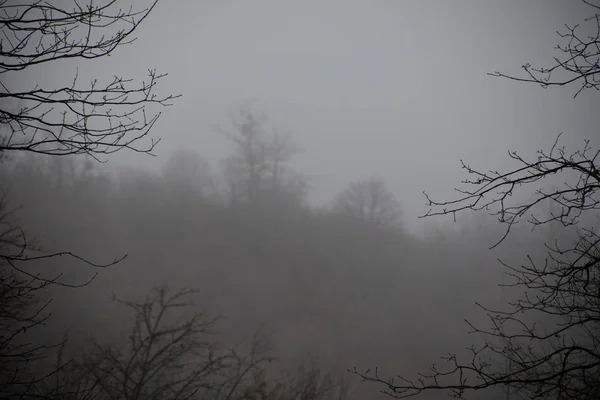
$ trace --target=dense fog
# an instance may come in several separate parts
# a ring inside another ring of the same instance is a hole
[[[546,342],[528,347],[530,359],[511,360],[515,337],[493,325],[508,306],[520,310],[508,317],[507,329],[538,324],[554,328],[577,314],[595,327],[583,335],[596,363],[584,366],[595,374],[600,364],[598,330],[598,274],[600,182],[595,92],[590,89],[573,99],[576,88],[552,87],[506,78],[530,72],[526,63],[552,64],[557,28],[583,20],[590,12],[587,2],[547,1],[457,2],[188,0],[156,3],[148,16],[128,15],[139,39],[107,51],[109,58],[92,53],[37,63],[37,56],[17,55],[26,68],[0,60],[0,356],[28,367],[1,370],[0,395],[19,384],[40,398],[188,399],[340,400],[389,398],[387,379],[415,379],[451,353],[470,361],[473,346],[488,345],[490,335],[505,346],[488,360],[496,370],[511,372],[468,394],[473,399],[502,399],[527,386],[529,369],[513,372],[514,363],[535,363]],[[579,278],[566,291],[587,301],[583,315],[570,297],[555,296],[571,306],[562,314],[545,308],[554,301],[540,295],[567,276],[542,266],[570,267]],[[444,398],[449,394],[444,374],[421,398]],[[485,204],[492,192],[470,196],[474,182],[507,197]],[[577,341],[581,332],[549,330],[548,338]],[[5,13],[1,26],[10,31],[24,21]],[[57,8],[34,4],[31,8],[47,19]],[[592,399],[596,392],[578,397],[563,394],[561,377],[556,398]],[[114,74],[132,76],[95,91]],[[92,81],[90,92],[73,91],[77,81]],[[131,97],[130,113],[110,114]],[[123,89],[138,79],[145,80],[141,91]],[[37,88],[54,84],[65,88],[49,93]],[[172,342],[154,353],[147,349],[165,340]],[[545,380],[530,399],[543,399]],[[487,200],[466,207],[460,198]],[[19,6],[0,0],[0,11]],[[516,171],[530,175],[516,179],[505,171]],[[590,81],[599,77],[597,54],[596,61]],[[6,38],[15,54],[22,49]],[[166,100],[153,101],[157,89]],[[585,80],[584,89],[600,87]],[[365,382],[374,372],[381,380]],[[92,49],[100,53],[113,44]],[[516,286],[515,279],[531,279]]]
[[[218,175],[213,175],[199,153],[183,149],[167,160],[161,173],[135,168],[109,170],[87,159],[49,157],[16,157],[3,172],[3,179],[11,189],[11,202],[22,206],[19,217],[28,233],[33,233],[45,249],[67,250],[100,264],[127,255],[121,263],[98,271],[92,267],[58,259],[46,261],[39,267],[47,277],[62,273],[61,281],[80,285],[99,273],[88,286],[76,289],[48,288],[53,298],[49,337],[59,341],[67,328],[69,333],[69,350],[82,352],[90,335],[109,342],[122,340],[130,329],[131,315],[110,300],[111,292],[127,300],[141,299],[156,285],[199,289],[195,303],[209,314],[226,316],[219,324],[221,335],[233,343],[252,336],[257,329],[272,335],[270,351],[286,365],[295,365],[308,355],[317,357],[322,367],[353,382],[353,390],[374,396],[372,388],[360,386],[346,370],[379,367],[384,374],[410,374],[423,370],[450,349],[460,349],[478,340],[468,335],[463,319],[485,322],[474,300],[493,306],[506,302],[506,291],[498,287],[504,272],[496,259],[519,264],[532,249],[545,256],[541,243],[550,237],[551,231],[532,236],[527,228],[493,251],[486,249],[504,234],[494,221],[483,214],[457,222],[433,224],[423,237],[410,234],[399,224],[387,227],[330,207],[317,209],[306,206],[301,193],[282,193],[232,206]],[[196,167],[187,169],[176,161],[186,160]]]

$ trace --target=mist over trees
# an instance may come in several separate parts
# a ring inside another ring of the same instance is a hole
[[[273,123],[254,102],[239,103],[215,118],[213,132],[227,141],[229,153],[213,164],[203,149],[184,144],[164,159],[159,169],[105,165],[108,155],[119,151],[151,154],[158,140],[150,133],[163,109],[179,96],[154,94],[157,81],[166,76],[150,70],[148,80],[140,83],[119,76],[82,85],[76,74],[71,84],[46,87],[32,81],[11,78],[58,60],[100,58],[133,41],[132,34],[154,9],[156,1],[141,9],[120,9],[117,0],[71,8],[37,2],[21,3],[0,0],[0,25],[7,36],[0,49],[0,233],[0,398],[87,399],[190,399],[333,400],[414,396],[474,398],[595,399],[600,395],[598,234],[600,173],[597,144],[593,139],[572,150],[561,144],[561,137],[531,157],[511,150],[512,169],[491,172],[462,164],[469,176],[457,199],[445,201],[426,196],[431,216],[459,216],[455,223],[435,219],[434,228],[422,235],[411,234],[402,224],[402,193],[394,193],[383,178],[349,179],[324,208],[310,204],[311,181],[292,163],[300,157],[311,157],[295,141],[303,134]],[[598,87],[598,36],[586,39],[568,27],[563,59],[547,70],[525,66],[526,78],[493,75],[548,86],[578,85],[577,91]],[[432,359],[456,350],[425,374]],[[489,212],[461,216],[465,210]]]
[[[62,159],[63,179],[57,179],[54,157],[16,157],[3,171],[3,180],[11,189],[12,202],[22,205],[18,223],[52,248],[68,248],[87,259],[99,259],[106,255],[128,255],[119,264],[101,271],[92,283],[82,289],[48,288],[47,295],[53,297],[52,317],[45,325],[46,339],[61,344],[66,328],[69,334],[60,356],[81,368],[66,377],[84,373],[83,362],[101,349],[128,356],[128,345],[122,341],[129,336],[132,315],[110,301],[111,293],[137,304],[157,287],[193,288],[193,307],[181,309],[224,317],[215,321],[211,336],[223,351],[239,344],[247,351],[253,340],[270,337],[262,355],[274,360],[264,366],[264,381],[269,389],[299,385],[309,377],[326,382],[336,394],[339,387],[350,399],[374,394],[344,372],[353,365],[399,366],[409,372],[446,349],[449,344],[466,345],[461,330],[454,322],[467,314],[477,320],[473,297],[498,304],[504,291],[494,286],[503,278],[494,261],[500,254],[508,263],[521,260],[521,251],[473,252],[473,247],[484,247],[503,233],[485,218],[462,222],[459,230],[440,227],[437,232],[422,238],[408,234],[401,226],[380,225],[334,210],[313,209],[290,196],[249,204],[246,200],[232,205],[221,175],[191,149],[174,153],[185,154],[180,163],[170,157],[159,171],[120,167],[115,173],[98,164],[75,158]],[[96,272],[59,260],[50,260],[42,265],[45,273],[62,273],[62,279],[86,283]],[[533,238],[527,230],[516,233],[515,244],[540,249],[539,257],[543,256],[543,239]],[[258,390],[262,381],[250,373],[239,391]],[[85,390],[100,390],[96,375],[87,374]],[[436,332],[444,332],[444,340],[432,345],[430,338]],[[68,382],[60,381],[62,390],[74,390]],[[390,320],[389,315],[402,315],[402,320]],[[415,303],[414,298],[432,299]]]
[[[0,357],[0,396],[10,398],[32,396],[52,397],[65,395],[57,385],[47,390],[43,389],[44,381],[58,373],[66,364],[48,365],[48,352],[64,344],[59,340],[53,343],[44,339],[43,325],[52,317],[48,307],[52,300],[46,294],[51,287],[70,288],[86,286],[94,277],[82,282],[63,280],[63,273],[44,268],[45,263],[67,259],[84,267],[97,269],[117,264],[123,256],[107,263],[96,263],[70,250],[48,251],[52,245],[28,232],[19,214],[18,202],[13,201],[5,173],[17,164],[22,167],[36,155],[44,155],[53,157],[29,170],[31,176],[47,166],[53,177],[51,184],[54,190],[62,190],[68,184],[89,182],[94,175],[89,159],[78,168],[63,157],[85,154],[94,160],[123,149],[149,153],[157,142],[151,140],[145,146],[137,147],[148,135],[159,115],[150,113],[152,106],[167,107],[176,95],[159,96],[155,92],[156,82],[165,76],[149,70],[149,80],[136,85],[132,80],[115,75],[104,83],[94,79],[89,85],[80,85],[78,70],[69,85],[48,86],[22,79],[24,73],[64,59],[92,59],[108,56],[117,48],[134,40],[132,33],[153,9],[156,2],[141,10],[115,8],[113,2],[98,6],[92,2],[85,7],[66,8],[43,2],[13,2],[6,0],[0,3],[0,26],[2,30],[0,72],[2,77],[0,93],[0,160],[2,167],[0,214]],[[74,197],[81,202],[81,191],[77,190]]]
[[[469,347],[469,356],[451,353],[415,379],[402,374],[394,378],[384,378],[379,371],[355,372],[365,380],[379,384],[383,392],[395,398],[407,398],[424,393],[444,391],[457,398],[466,398],[470,392],[489,390],[504,390],[507,398],[548,399],[597,399],[600,395],[600,216],[600,173],[598,137],[594,132],[592,140],[586,139],[574,149],[568,149],[560,133],[548,148],[528,157],[514,150],[507,153],[514,162],[509,169],[485,171],[460,161],[469,178],[462,182],[466,187],[458,188],[459,198],[443,201],[426,198],[431,209],[425,216],[455,215],[467,211],[487,211],[505,227],[504,232],[491,248],[506,246],[505,240],[522,224],[530,225],[533,231],[545,228],[551,238],[543,244],[544,256],[532,255],[532,249],[526,247],[526,262],[513,263],[500,259],[509,280],[503,284],[512,289],[511,299],[500,307],[478,303],[489,320],[485,323],[467,322],[479,340]],[[556,47],[560,54],[551,67],[536,68],[528,64],[524,65],[525,77],[516,77],[497,72],[491,75],[519,82],[536,83],[544,88],[569,85],[576,87],[574,97],[589,89],[598,89],[600,70],[600,4],[584,1],[592,15],[584,21],[586,26],[568,26],[559,35],[562,40]]]
[[[223,177],[226,197],[232,206],[242,203],[255,204],[285,197],[288,203],[296,202],[300,205],[304,199],[304,192],[307,187],[307,183],[303,177],[289,167],[290,160],[302,151],[293,141],[291,134],[279,132],[275,127],[269,130],[265,127],[268,118],[266,114],[252,106],[252,101],[233,109],[228,114],[231,130],[216,126],[216,130],[232,143],[233,149],[232,154],[223,160],[221,168]]]
[[[493,258],[480,254],[466,264],[464,256],[472,241],[486,245],[468,226],[459,237],[444,233],[445,243],[436,236],[422,239],[407,234],[403,229],[391,229],[337,213],[297,206],[294,199],[289,206],[282,197],[275,203],[232,206],[227,198],[198,190],[190,192],[187,180],[166,180],[165,169],[153,172],[133,169],[119,169],[117,174],[108,173],[98,164],[86,171],[84,159],[65,159],[63,185],[57,186],[55,169],[45,167],[53,158],[16,157],[10,167],[3,169],[3,181],[10,185],[12,202],[20,204],[19,223],[51,248],[68,248],[88,259],[99,259],[107,254],[128,256],[117,265],[102,270],[91,284],[81,289],[48,288],[44,296],[52,296],[52,317],[45,323],[45,339],[53,343],[61,343],[67,328],[68,338],[61,353],[64,360],[84,360],[94,355],[95,343],[127,357],[127,346],[132,316],[110,301],[111,292],[136,304],[156,287],[165,284],[172,288],[195,288],[191,311],[206,310],[207,315],[224,317],[215,321],[213,338],[225,349],[240,343],[245,350],[258,330],[270,337],[265,355],[275,359],[265,365],[265,380],[270,388],[299,384],[320,371],[315,377],[336,388],[341,378],[348,396],[361,396],[368,392],[344,373],[349,365],[377,363],[397,364],[396,358],[378,344],[399,337],[408,338],[398,343],[395,351],[407,358],[405,369],[422,363],[423,349],[416,349],[422,330],[437,331],[454,315],[458,316],[471,306],[471,287],[475,281],[483,297],[494,291],[493,270],[477,267]],[[85,283],[97,272],[59,259],[43,262],[45,273],[62,273],[63,280]],[[433,282],[427,265],[441,262],[438,257],[460,260],[454,268],[446,266],[436,271]],[[409,323],[388,321],[382,324],[381,319],[390,314],[404,316]],[[409,299],[426,295],[440,302],[416,304]],[[101,385],[87,375],[88,391]],[[441,350],[441,345],[429,348],[430,357]],[[253,379],[244,381],[244,390],[254,386]],[[446,315],[421,321],[422,315]],[[438,252],[435,256],[428,249],[435,243]],[[219,187],[219,172],[212,177]],[[469,273],[469,280],[455,277]],[[69,372],[66,376],[78,376],[81,372]],[[70,387],[61,380],[62,391]],[[53,360],[56,348],[48,354]],[[453,337],[460,342],[459,331]]]
[[[333,206],[334,210],[376,225],[392,225],[399,222],[400,214],[400,206],[394,195],[386,189],[385,182],[371,177],[370,179],[353,182],[335,198]]]

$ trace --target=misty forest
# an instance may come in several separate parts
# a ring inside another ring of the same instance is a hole
[[[335,400],[401,398],[532,399],[600,399],[600,139],[597,122],[600,81],[600,4],[597,0],[508,2],[438,2],[435,8],[422,2],[300,2],[246,1],[0,0],[0,399]],[[384,77],[395,52],[408,58],[409,48],[416,53]],[[471,39],[431,58],[460,32]],[[385,44],[365,35],[380,32]],[[359,78],[359,68],[373,69]],[[248,76],[234,78],[237,68]]]

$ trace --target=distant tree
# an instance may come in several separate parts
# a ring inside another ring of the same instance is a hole
[[[295,156],[302,152],[302,150],[298,145],[293,142],[293,139],[290,133],[282,133],[275,129],[273,129],[269,137],[267,144],[267,159],[270,165],[268,169],[270,177],[270,188],[278,188],[285,184],[285,181],[287,169],[287,163]]]
[[[488,327],[469,324],[473,332],[484,339],[484,345],[470,347],[471,356],[464,358],[452,353],[446,357],[443,366],[436,365],[413,381],[404,376],[391,379],[383,378],[378,371],[357,373],[368,381],[378,383],[391,397],[402,398],[430,392],[444,391],[458,398],[464,398],[468,392],[495,388],[504,390],[507,398],[532,399],[573,399],[588,400],[600,398],[600,153],[596,143],[586,141],[580,150],[570,151],[560,144],[560,135],[548,151],[539,151],[534,157],[526,158],[513,151],[508,153],[516,165],[508,170],[487,172],[462,163],[463,167],[472,178],[465,181],[469,188],[459,189],[460,198],[448,201],[435,201],[427,197],[431,209],[425,216],[454,214],[467,210],[489,210],[506,228],[504,234],[493,247],[500,245],[518,224],[528,224],[535,229],[546,227],[560,234],[544,246],[548,256],[543,261],[528,255],[524,265],[504,265],[511,282],[505,285],[514,289],[518,296],[503,309],[490,309],[480,305],[489,318]],[[509,79],[538,83],[545,87],[566,85],[572,83],[579,85],[576,95],[588,88],[598,89],[600,47],[600,5],[584,0],[596,13],[586,21],[593,24],[593,35],[585,37],[574,26],[561,35],[567,43],[558,47],[564,54],[552,68],[533,69],[529,64],[523,66],[529,77]],[[563,75],[554,81],[556,74]],[[496,76],[508,77],[495,72]]]
[[[210,164],[199,154],[192,150],[184,149],[180,149],[173,152],[162,167],[162,173],[168,184],[175,185],[181,190],[190,190],[194,191],[199,195],[207,196],[215,193],[215,183],[211,171]]]
[[[245,175],[246,172],[243,163],[238,158],[230,156],[220,161],[221,173],[224,181],[225,191],[224,196],[231,207],[235,206],[244,201],[248,198],[248,187]]]
[[[229,119],[234,129],[232,132],[222,129],[219,125],[215,128],[234,144],[234,154],[226,159],[224,172],[228,185],[234,189],[236,196],[245,196],[246,200],[253,201],[260,188],[268,167],[267,145],[264,138],[263,124],[266,120],[266,115],[262,113],[258,115],[256,111],[252,110],[250,105],[245,105],[234,111],[229,111]]]
[[[295,373],[288,377],[284,377],[270,386],[268,396],[263,397],[266,400],[343,400],[349,398],[349,384],[342,378],[337,378],[332,374],[322,370],[315,359],[309,357],[304,363],[300,365]]]
[[[267,131],[264,125],[267,120],[266,114],[252,109],[253,104],[249,103],[229,112],[229,118],[234,130],[229,131],[217,126],[216,130],[224,135],[234,146],[234,153],[222,161],[222,170],[231,204],[235,204],[244,201],[253,203],[263,201],[265,196],[271,196],[275,193],[288,193],[292,192],[301,195],[305,186],[304,180],[300,175],[289,169],[288,164],[292,157],[298,154],[301,150],[293,141],[290,134],[283,134],[276,130]]]
[[[386,187],[385,182],[379,179],[373,178],[365,180],[361,180],[350,183],[334,200],[333,207],[334,211],[340,212],[376,225],[391,225],[397,223],[399,218],[400,207],[395,197]]]
[[[66,181],[74,180],[76,174],[75,169],[75,163],[72,158],[58,157],[53,157],[48,160],[48,168],[50,172],[48,178],[55,180],[57,186],[55,186],[58,190],[63,189]]]

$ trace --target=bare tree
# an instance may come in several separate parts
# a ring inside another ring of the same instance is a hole
[[[445,358],[444,366],[433,366],[430,371],[413,380],[403,377],[392,379],[382,377],[378,371],[355,372],[366,380],[378,383],[384,392],[398,399],[434,391],[446,391],[460,399],[470,391],[503,388],[508,396],[531,399],[600,399],[600,152],[596,144],[586,140],[581,150],[569,151],[561,144],[559,136],[548,151],[541,151],[529,159],[511,150],[508,155],[517,163],[515,167],[503,172],[478,170],[463,163],[463,167],[472,178],[464,182],[471,187],[459,190],[461,197],[451,201],[435,201],[427,197],[431,209],[425,216],[447,215],[469,210],[490,210],[506,228],[505,233],[493,247],[501,245],[516,226],[525,223],[537,229],[546,227],[561,231],[561,237],[545,245],[547,256],[541,261],[527,255],[527,263],[517,266],[504,264],[511,282],[506,285],[521,294],[501,311],[480,306],[489,318],[489,326],[477,326],[470,324],[472,331],[485,339],[484,345],[470,347],[471,357],[463,358],[454,353]],[[525,66],[530,78],[510,78],[516,80],[540,83],[545,86],[581,83],[577,93],[586,88],[598,88],[598,34],[585,39],[576,34],[576,28],[568,28],[568,33],[560,36],[568,39],[567,45],[557,47],[565,53],[565,59],[557,58],[555,67],[535,70]],[[597,13],[587,22],[594,22],[597,32],[600,28],[599,17]],[[568,75],[564,80],[550,80],[558,72]],[[599,5],[583,1],[598,10]],[[542,79],[536,73],[547,76]]]
[[[235,131],[230,132],[217,126],[216,129],[235,145],[234,154],[226,160],[226,180],[235,186],[237,191],[239,185],[243,185],[243,193],[237,193],[245,196],[246,200],[253,201],[260,188],[260,184],[264,177],[268,168],[267,155],[268,151],[264,136],[263,124],[266,120],[266,115],[262,113],[258,114],[249,104],[229,112],[229,119]],[[236,174],[231,176],[228,174]]]
[[[0,85],[0,124],[6,127],[0,146],[0,153],[11,151],[27,151],[53,155],[88,154],[96,157],[114,152],[124,148],[142,152],[151,152],[157,141],[151,140],[140,148],[137,143],[147,135],[161,113],[149,114],[146,108],[151,105],[168,106],[176,96],[169,95],[162,97],[155,94],[155,85],[164,75],[148,70],[148,80],[136,86],[132,79],[115,76],[105,81],[95,79],[88,85],[81,85],[77,73],[69,86],[45,87],[36,82],[27,88],[14,88],[8,82],[17,82],[17,78],[58,60],[75,59],[93,59],[108,56],[121,46],[134,41],[133,33],[158,3],[154,0],[147,8],[138,11],[120,9],[117,0],[97,4],[92,0],[83,6],[74,0],[71,7],[39,1],[0,0],[0,29],[3,33],[0,49],[0,76],[4,76]]]
[[[376,225],[391,225],[397,222],[400,210],[399,204],[394,196],[386,187],[385,182],[375,178],[371,178],[366,180],[360,180],[349,184],[348,187],[337,196],[334,201],[333,210],[344,213]]]
[[[249,103],[229,112],[229,118],[234,130],[229,132],[217,125],[216,130],[222,134],[234,144],[234,153],[223,161],[222,169],[228,190],[231,203],[235,204],[241,201],[254,202],[263,200],[263,195],[272,196],[277,192],[292,193],[301,196],[306,186],[304,179],[289,168],[288,164],[292,157],[302,151],[293,141],[289,133],[284,134],[275,129],[269,132],[264,126],[267,120],[266,114],[252,109],[253,104]]]
[[[131,302],[114,299],[134,311],[135,317],[127,345],[123,347],[100,344],[95,340],[95,350],[85,357],[85,361],[76,365],[73,373],[65,375],[70,385],[81,391],[81,382],[85,382],[86,394],[95,389],[94,398],[151,399],[187,399],[192,398],[237,399],[253,385],[253,374],[264,364],[272,360],[266,353],[268,349],[268,339],[256,333],[247,352],[238,346],[226,347],[217,341],[215,326],[217,319],[201,313],[188,313],[193,306],[189,297],[196,292],[189,290],[171,291],[163,286],[152,291],[143,302]]]
[[[193,194],[197,194],[206,197],[214,195],[216,191],[215,183],[211,171],[210,165],[201,155],[194,151],[184,149],[180,149],[173,152],[169,157],[163,166],[162,173],[165,178],[172,188],[178,191],[185,191],[180,195],[187,196]]]
[[[293,140],[291,133],[281,133],[275,128],[271,133],[267,147],[268,157],[270,165],[269,171],[270,173],[271,188],[278,188],[283,185],[286,171],[287,163],[295,156],[302,152],[302,150]]]
[[[196,292],[189,290],[170,291],[165,285],[155,289],[141,302],[116,301],[133,311],[134,319],[127,341],[122,346],[102,344],[94,338],[92,351],[79,360],[66,365],[59,362],[60,368],[43,386],[47,390],[38,392],[40,397],[56,398],[59,393],[61,398],[118,399],[207,399],[248,400],[342,400],[347,398],[349,386],[346,381],[323,370],[315,358],[309,358],[291,374],[281,373],[281,366],[270,367],[275,359],[269,356],[269,337],[257,331],[249,341],[232,346],[223,345],[217,336],[216,323],[218,319],[202,313],[193,312],[194,307],[189,298]],[[63,358],[61,346],[57,360]]]
[[[26,396],[36,393],[38,384],[51,372],[45,371],[40,375],[42,361],[46,359],[50,349],[60,347],[61,343],[46,343],[34,339],[39,327],[45,323],[50,316],[50,312],[46,309],[52,300],[43,300],[43,291],[50,285],[74,288],[87,285],[95,276],[79,284],[63,282],[61,274],[50,276],[32,270],[36,262],[42,262],[50,258],[63,257],[74,258],[89,266],[100,267],[112,265],[121,260],[117,260],[105,265],[96,265],[72,253],[67,252],[51,253],[42,253],[39,245],[33,241],[29,241],[18,223],[17,210],[10,205],[7,192],[5,189],[0,196],[0,374],[0,398],[12,395]]]
[[[19,340],[24,332],[42,323],[47,316],[42,313],[44,307],[34,295],[45,286],[46,282],[38,282],[33,278],[27,279],[19,276],[17,272],[9,267],[9,263],[13,257],[17,257],[28,246],[34,246],[26,243],[20,229],[14,224],[14,210],[9,209],[7,192],[3,191],[0,201],[0,251],[3,256],[0,260],[0,333],[0,361],[0,396],[5,397],[11,393],[21,393],[35,380],[27,369],[27,365],[30,361],[34,361],[43,355],[43,346],[26,346]]]
[[[225,189],[224,197],[226,198],[230,206],[234,207],[247,199],[248,188],[245,176],[246,171],[243,163],[239,158],[231,156],[224,159],[220,162],[221,173],[224,181]]]
[[[43,154],[57,156],[84,154],[99,160],[103,156],[124,149],[150,153],[158,141],[151,140],[143,146],[137,146],[141,140],[147,138],[160,113],[150,112],[149,106],[167,107],[176,96],[157,96],[154,88],[163,75],[151,70],[147,81],[136,84],[132,80],[115,75],[107,80],[97,79],[86,85],[81,83],[77,72],[71,83],[61,86],[38,82],[31,78],[58,60],[87,60],[109,56],[120,46],[134,42],[133,33],[158,3],[154,0],[147,8],[137,11],[132,8],[123,11],[116,0],[111,0],[98,4],[92,0],[83,5],[77,2],[56,2],[0,0],[0,143],[0,160],[5,163],[13,161],[8,153]],[[39,343],[31,334],[50,316],[45,310],[49,301],[42,301],[42,290],[50,285],[74,287],[85,286],[62,282],[60,275],[52,276],[34,271],[37,265],[52,258],[71,258],[93,267],[105,267],[119,262],[121,258],[105,264],[95,264],[71,252],[44,252],[27,237],[8,204],[6,190],[3,186],[0,207],[0,397],[39,395],[39,386],[48,371],[41,372],[49,345]],[[49,374],[56,374],[62,366],[50,370]],[[63,164],[57,164],[60,173]]]

